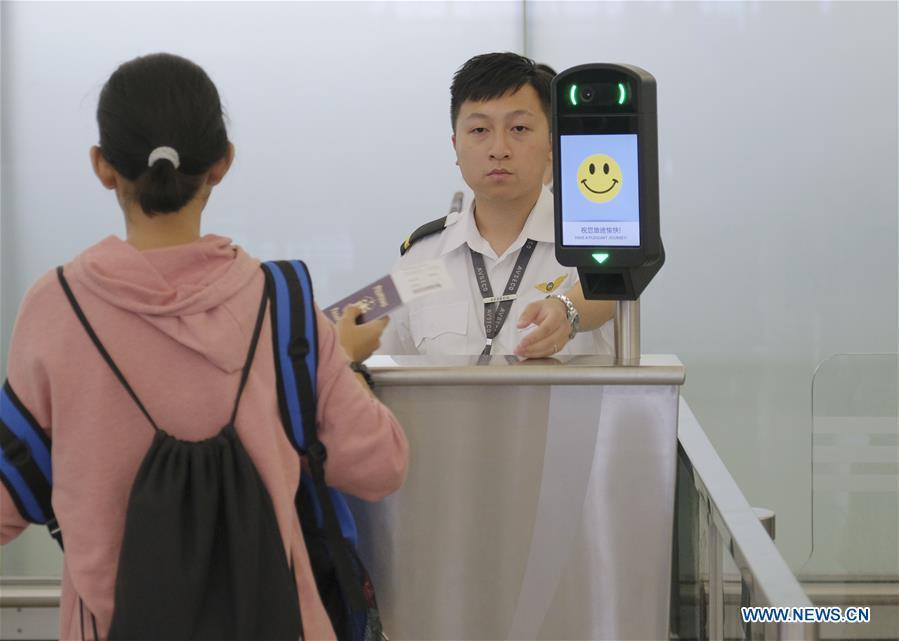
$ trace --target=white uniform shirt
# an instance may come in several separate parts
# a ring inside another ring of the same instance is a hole
[[[555,257],[553,195],[544,187],[518,238],[499,257],[476,228],[473,199],[462,212],[449,214],[444,231],[419,240],[397,262],[394,269],[441,257],[454,283],[454,288],[417,298],[392,313],[390,322],[382,337],[378,353],[392,355],[421,354],[478,355],[485,348],[484,305],[474,272],[469,248],[483,255],[494,297],[502,295],[522,247],[529,237],[537,242],[506,320],[493,343],[491,354],[512,354],[524,336],[535,329],[534,325],[519,330],[516,323],[527,305],[544,298],[550,293],[566,293],[578,280],[577,268],[560,266]],[[613,320],[593,332],[580,332],[558,354],[613,354],[614,336]]]

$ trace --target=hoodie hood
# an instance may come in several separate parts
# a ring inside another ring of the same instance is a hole
[[[140,251],[117,237],[110,236],[79,255],[72,264],[74,274],[93,293],[111,305],[138,315],[159,330],[187,348],[203,356],[223,371],[230,372],[242,369],[258,308],[237,303],[246,299],[238,296],[260,275],[259,262],[231,243],[229,238],[208,234],[192,243],[159,249]]]

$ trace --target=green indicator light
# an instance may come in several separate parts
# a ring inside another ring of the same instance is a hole
[[[570,95],[569,93],[571,104],[574,106],[578,105],[577,104],[576,91],[577,93],[577,85],[572,85],[570,88]]]
[[[609,255],[610,254],[604,253],[594,253],[596,254],[592,254],[593,258],[600,264],[602,264],[608,259]]]
[[[619,82],[618,85],[619,94],[618,101],[618,105],[624,105],[627,97],[626,87],[624,83]]]

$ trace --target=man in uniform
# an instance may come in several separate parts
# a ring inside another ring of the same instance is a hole
[[[560,266],[555,257],[553,198],[542,182],[551,154],[550,119],[550,75],[538,69],[533,60],[511,53],[493,53],[473,57],[456,72],[451,88],[452,142],[463,178],[475,196],[466,208],[420,227],[403,243],[397,268],[441,257],[456,285],[453,289],[417,298],[393,314],[378,351],[383,354],[513,354],[530,359],[559,354],[611,353],[613,302],[584,300],[576,268]]]

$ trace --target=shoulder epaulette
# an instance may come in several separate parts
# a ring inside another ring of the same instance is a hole
[[[447,215],[438,219],[429,222],[419,227],[401,244],[400,251],[401,256],[405,254],[416,242],[424,238],[440,232],[446,227]]]

